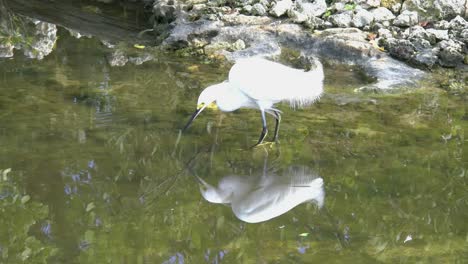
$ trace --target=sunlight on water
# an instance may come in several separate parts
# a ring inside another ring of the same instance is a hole
[[[0,262],[37,261],[48,259],[58,263],[304,263],[314,262],[375,263],[419,262],[460,263],[468,258],[468,216],[466,140],[464,134],[468,126],[463,94],[452,94],[430,86],[415,90],[392,94],[353,93],[354,89],[367,82],[356,69],[326,68],[325,96],[314,106],[296,111],[285,105],[278,106],[284,112],[279,144],[247,149],[256,141],[261,123],[258,110],[242,110],[230,114],[206,111],[188,131],[179,138],[179,132],[190,115],[200,91],[208,85],[225,80],[229,67],[194,59],[158,55],[157,60],[137,66],[109,67],[106,57],[110,52],[95,39],[74,39],[62,32],[56,50],[42,61],[24,59],[21,55],[0,61],[0,196],[1,211]]]

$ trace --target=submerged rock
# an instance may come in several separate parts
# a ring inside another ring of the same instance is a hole
[[[31,43],[28,45],[23,45],[23,51],[25,56],[29,58],[43,59],[46,56],[52,52],[54,47],[57,40],[57,29],[56,25],[45,22],[36,21],[34,22],[36,31],[35,35],[32,39]]]
[[[124,66],[128,61],[129,60],[127,56],[124,52],[120,50],[117,50],[113,52],[107,57],[109,65],[114,66]]]
[[[14,55],[14,51],[13,53],[14,46],[10,43],[0,43],[0,58],[6,58],[13,57]]]

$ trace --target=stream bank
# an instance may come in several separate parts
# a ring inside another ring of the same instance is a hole
[[[12,57],[14,48],[21,49],[26,56],[41,59],[52,51],[56,41],[56,24],[65,27],[74,37],[95,36],[101,39],[103,44],[113,52],[107,57],[110,66],[122,66],[128,63],[140,64],[155,58],[155,50],[175,50],[177,54],[234,61],[240,57],[261,56],[277,59],[284,50],[292,50],[300,56],[318,56],[326,66],[349,65],[362,71],[376,82],[361,88],[365,90],[386,90],[398,87],[412,87],[427,76],[427,71],[444,67],[454,68],[464,76],[467,71],[467,35],[466,8],[458,8],[461,1],[445,2],[441,0],[435,0],[431,8],[415,1],[380,1],[376,0],[336,1],[315,0],[311,1],[265,1],[247,0],[217,1],[195,0],[177,1],[169,0],[136,2],[128,7],[123,5],[124,17],[112,16],[107,11],[117,4],[113,1],[91,1],[86,5],[78,6],[72,2],[61,5],[43,5],[37,0],[28,5],[21,0],[3,5],[15,12],[33,19],[27,20],[29,34],[28,43],[1,42],[0,53],[1,57]],[[21,32],[13,31],[10,35],[21,35]]]

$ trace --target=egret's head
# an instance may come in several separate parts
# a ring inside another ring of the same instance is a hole
[[[217,84],[208,87],[203,90],[199,97],[197,102],[197,106],[196,110],[191,117],[186,125],[183,130],[184,131],[188,128],[195,118],[206,108],[213,109],[217,109],[216,102],[217,99],[222,95],[229,86],[228,82],[225,82]]]
[[[197,103],[197,110],[200,109],[205,108],[212,109],[216,109],[216,101],[219,95],[222,90],[223,83],[219,84],[218,84],[210,86],[204,89],[199,96]]]

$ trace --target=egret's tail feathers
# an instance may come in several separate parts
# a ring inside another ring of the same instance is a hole
[[[302,59],[305,65],[308,70],[299,76],[298,75],[296,80],[292,80],[291,83],[292,87],[288,90],[289,96],[287,100],[292,108],[300,108],[305,107],[314,103],[319,99],[323,92],[323,88],[324,72],[322,63],[316,58],[312,56],[308,56],[303,54]]]

